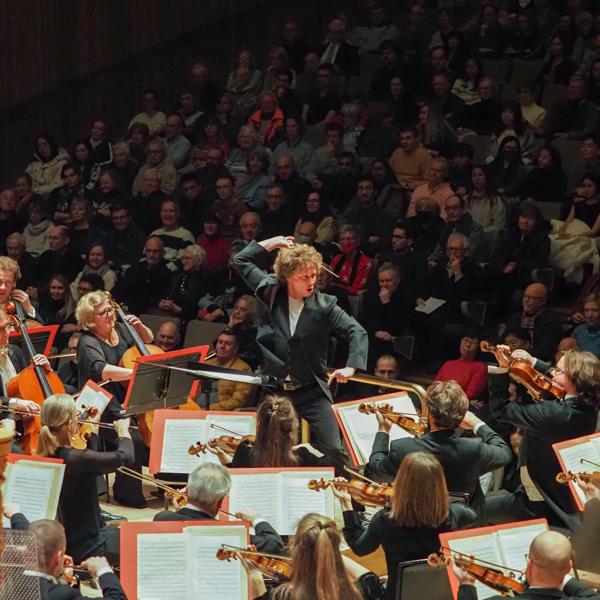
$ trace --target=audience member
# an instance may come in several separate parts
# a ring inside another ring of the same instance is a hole
[[[181,342],[181,336],[179,324],[173,320],[165,320],[156,331],[155,342],[164,352],[168,352],[179,349]]]
[[[431,161],[431,155],[429,151],[421,145],[416,128],[413,126],[403,126],[400,132],[400,147],[395,150],[389,159],[389,163],[399,184],[411,191],[420,186],[426,183],[429,172]]]
[[[128,127],[130,128],[135,124],[142,124],[147,127],[151,136],[159,136],[164,134],[166,126],[166,114],[158,109],[159,103],[159,93],[155,90],[149,89],[143,92],[142,111],[134,116],[131,120]]]

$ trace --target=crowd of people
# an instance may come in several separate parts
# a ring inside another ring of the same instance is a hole
[[[95,118],[82,139],[58,141],[51,132],[39,134],[33,142],[34,158],[0,198],[0,302],[20,302],[28,318],[58,327],[54,346],[77,354],[57,370],[67,393],[76,393],[87,380],[110,380],[111,402],[101,419],[115,430],[100,429],[87,451],[69,447],[76,416],[71,396],[58,394],[42,404],[39,455],[62,458],[67,466],[63,489],[75,489],[61,526],[48,521],[28,524],[16,507],[6,507],[14,527],[34,530],[44,551],[43,572],[53,580],[65,549],[99,576],[106,598],[124,598],[101,555],[119,564],[118,529],[103,526],[112,517],[99,511],[96,476],[126,465],[140,472],[148,460],[146,444],[120,411],[131,369],[119,365],[132,333],[166,351],[183,348],[187,333],[203,323],[222,323],[210,365],[268,375],[270,396],[248,383],[214,382],[207,399],[212,410],[236,410],[258,405],[256,442],[241,445],[233,456],[217,451],[223,466],[208,465],[189,476],[186,507],[156,519],[214,519],[231,486],[226,467],[332,465],[340,476],[348,460],[331,406],[337,399],[376,395],[383,390],[350,381],[359,368],[384,379],[427,378],[428,433],[390,443],[391,422],[378,414],[379,429],[365,471],[370,478],[393,484],[392,503],[365,525],[362,509],[345,491],[335,490],[344,512],[344,529],[318,515],[306,515],[289,549],[294,569],[291,582],[270,590],[247,562],[254,596],[284,600],[396,597],[396,565],[437,551],[439,532],[541,517],[568,533],[582,530],[570,492],[553,479],[560,469],[551,444],[595,432],[600,396],[600,156],[600,6],[584,0],[410,0],[393,7],[367,0],[355,13],[332,17],[318,45],[309,45],[298,18],[286,17],[262,63],[253,48],[241,47],[230,72],[219,77],[203,62],[194,63],[174,99],[148,88],[122,136],[110,118]],[[528,564],[529,585],[554,590],[570,568],[570,541],[552,531],[533,542]],[[564,401],[532,404],[525,388],[509,380],[510,354],[549,376],[563,390]],[[383,546],[389,572],[385,592],[367,571],[339,555],[341,535],[358,556]],[[145,507],[141,483],[117,473],[113,496],[123,505]],[[257,521],[253,543],[268,553],[284,553],[284,542],[268,523]],[[27,360],[13,350],[0,359],[2,382],[24,369]],[[297,447],[300,417],[306,420],[323,459]],[[455,565],[462,598],[473,598],[470,576]],[[7,347],[10,318],[0,309],[0,346]],[[25,399],[4,399],[4,409],[38,410]],[[499,345],[484,357],[479,344],[487,338]],[[573,581],[572,594],[599,597]],[[449,493],[464,494],[469,505],[451,503]],[[130,314],[121,323],[116,315],[115,300]],[[485,360],[499,363],[499,373],[489,375]],[[37,354],[35,364],[50,372],[48,360]],[[500,484],[490,474],[503,468]],[[599,494],[590,483],[589,498]]]

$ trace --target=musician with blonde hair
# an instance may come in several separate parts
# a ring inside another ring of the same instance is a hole
[[[278,236],[259,242],[253,241],[233,258],[233,264],[247,285],[266,306],[271,316],[271,323],[260,328],[257,335],[257,342],[262,351],[264,372],[275,379],[274,386],[278,392],[289,396],[298,414],[310,423],[313,436],[320,450],[333,456],[343,454],[338,426],[331,407],[332,395],[329,386],[334,380],[343,383],[353,376],[356,369],[365,369],[368,350],[368,337],[363,327],[338,306],[335,297],[318,291],[315,286],[316,278],[322,263],[322,256],[311,246],[294,243],[291,237]],[[348,338],[349,349],[346,367],[335,370],[328,378],[327,371],[327,353],[331,334]],[[274,266],[274,274],[269,274],[258,266],[268,252],[279,250]]]

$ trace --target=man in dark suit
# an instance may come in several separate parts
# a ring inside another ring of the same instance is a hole
[[[340,75],[347,77],[358,75],[359,65],[359,51],[357,47],[352,45],[345,41],[345,25],[341,19],[333,19],[328,26],[327,41],[321,46],[320,59],[321,64],[328,63],[333,64]]]
[[[571,544],[565,536],[555,531],[547,531],[537,535],[531,543],[527,557],[526,577],[528,588],[523,592],[514,596],[523,600],[544,600],[574,598],[600,599],[600,594],[594,591],[578,580],[568,575],[573,566],[571,558],[572,552]],[[475,579],[465,571],[453,564],[453,569],[459,581],[458,600],[477,600],[478,596],[474,585]],[[490,600],[499,600],[506,596],[496,595],[488,598]]]
[[[469,494],[473,508],[479,511],[483,508],[484,500],[479,481],[480,476],[508,464],[512,458],[511,450],[498,434],[472,413],[467,411],[469,404],[468,398],[458,383],[451,381],[446,382],[435,382],[427,389],[427,398],[429,431],[420,438],[403,438],[389,443],[389,432],[393,423],[377,414],[379,429],[374,441],[371,455],[367,467],[368,476],[375,479],[391,481],[395,476],[404,457],[412,452],[425,451],[434,454],[439,460],[444,470],[449,491]],[[455,431],[459,426],[474,433],[474,437],[457,437]]]
[[[562,526],[574,528],[577,524],[570,515],[578,512],[569,487],[556,483],[555,476],[562,470],[552,446],[555,443],[591,434],[595,431],[600,399],[600,360],[590,353],[572,350],[567,351],[555,367],[536,359],[524,350],[515,350],[512,356],[529,363],[539,372],[551,374],[553,383],[561,387],[565,393],[563,401],[547,400],[531,404],[518,404],[510,401],[508,391],[509,379],[508,370],[509,362],[502,350],[495,352],[501,372],[489,376],[489,407],[493,417],[500,422],[519,427],[523,434],[519,451],[519,460],[521,484],[513,494],[503,491],[491,493],[486,499],[486,518],[493,524],[541,517],[545,517]]]
[[[11,529],[26,529],[35,535],[38,554],[39,571],[23,571],[23,577],[36,577],[39,581],[40,596],[42,600],[78,600],[84,598],[76,588],[57,582],[56,578],[63,574],[65,567],[66,538],[63,526],[56,521],[46,519],[28,523],[22,514],[16,513],[11,519]],[[90,557],[81,566],[88,570],[91,576],[98,579],[103,594],[101,597],[107,600],[128,600],[118,579],[105,557]]]
[[[153,521],[171,521],[175,520],[192,521],[212,521],[216,519],[223,503],[231,488],[231,477],[227,469],[223,466],[211,463],[206,463],[196,468],[188,477],[186,505],[175,512],[167,510],[157,513],[154,517]],[[244,513],[235,513],[240,519],[250,522],[255,532],[251,537],[251,543],[257,546],[257,551],[279,555],[284,552],[283,540],[270,524],[263,519]]]
[[[322,262],[321,255],[312,247],[293,243],[291,238],[279,236],[258,243],[253,241],[233,258],[233,264],[246,283],[267,306],[271,316],[271,322],[259,328],[257,338],[263,357],[263,368],[265,373],[276,378],[279,391],[290,397],[298,414],[309,422],[316,443],[325,454],[343,454],[338,426],[331,406],[332,397],[329,385],[335,380],[345,384],[357,369],[366,368],[368,341],[366,332],[359,323],[338,307],[335,297],[321,293],[315,289],[316,278]],[[327,353],[331,333],[347,337],[349,346],[347,366],[336,370],[327,378]],[[270,275],[255,265],[266,253],[281,248],[275,262],[275,274]]]

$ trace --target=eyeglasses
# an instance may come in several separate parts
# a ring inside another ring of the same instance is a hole
[[[107,318],[111,316],[115,313],[115,309],[113,307],[109,307],[101,311],[94,314],[102,318]]]

